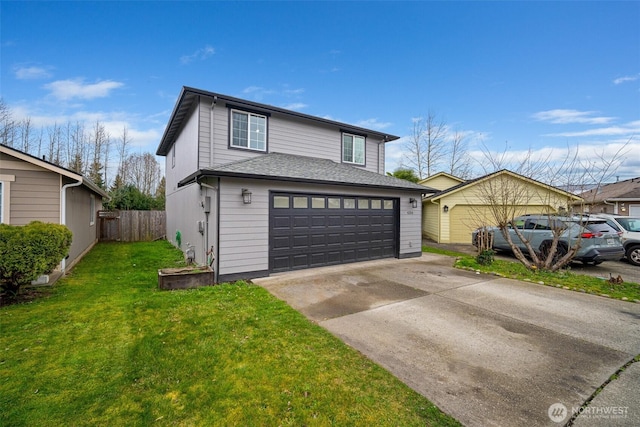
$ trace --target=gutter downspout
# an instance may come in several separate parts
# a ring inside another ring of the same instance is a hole
[[[614,214],[618,214],[618,204],[617,202],[613,203],[609,202],[605,199],[604,198],[603,203],[606,205],[614,206]]]
[[[208,265],[207,261],[207,255],[206,253],[209,249],[209,219],[210,209],[210,204],[205,210],[205,257],[204,255],[205,264]],[[200,177],[196,177],[196,183],[202,188],[214,190],[217,199],[217,188],[208,184],[199,181]],[[204,197],[209,197],[208,195]],[[214,257],[216,254],[214,252]],[[208,212],[206,209],[209,209]]]
[[[60,213],[60,224],[66,226],[66,190],[71,187],[74,187],[82,185],[82,179],[79,181],[74,183],[70,183],[62,186],[61,191],[60,204],[61,202]],[[66,266],[66,257],[61,262],[61,270],[64,275]]]

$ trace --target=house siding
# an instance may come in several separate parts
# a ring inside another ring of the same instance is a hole
[[[19,162],[24,165],[19,169],[7,169],[3,160],[2,175],[15,175],[15,179],[11,184],[11,191],[9,203],[10,211],[8,224],[17,225],[25,225],[34,220],[53,223],[60,223],[60,175],[53,172],[42,170],[35,170],[25,162]],[[16,167],[18,162],[11,162]]]
[[[199,148],[198,153],[198,169],[210,167],[212,163],[213,153],[213,148],[210,139],[212,130],[211,128],[212,122],[211,118],[212,108],[212,99],[205,97],[200,97],[200,101],[198,107],[199,122],[198,133]]]
[[[222,202],[220,208],[220,243],[219,276],[236,275],[247,272],[263,272],[269,270],[269,191],[348,195],[393,198],[399,198],[400,229],[398,246],[400,257],[417,256],[421,253],[421,212],[419,208],[413,209],[408,201],[410,197],[420,197],[419,193],[351,187],[309,184],[282,183],[257,180],[222,178],[220,187]],[[252,193],[252,204],[243,205],[241,194],[242,188],[248,188]]]
[[[422,206],[422,231],[424,236],[436,242],[440,242],[439,229],[439,225],[440,205],[432,203],[429,201],[425,201]]]
[[[432,178],[428,178],[420,182],[420,184],[433,188],[437,190],[442,191],[450,188],[461,183],[462,181],[455,180],[447,176],[439,175]]]
[[[166,187],[168,196],[173,191],[177,190],[177,184],[184,178],[198,169],[198,154],[199,146],[195,142],[199,140],[199,135],[198,131],[199,127],[199,108],[196,103],[196,107],[190,112],[189,117],[180,132],[171,150],[175,150],[175,166],[172,165],[173,158],[171,152],[166,156],[165,165]]]
[[[342,153],[342,133],[339,128],[321,123],[308,124],[302,119],[274,112],[268,116],[267,123],[268,129],[267,152],[272,152],[328,159],[340,164]],[[213,107],[213,115],[211,110],[213,99],[208,97],[201,97],[198,107],[198,113],[200,121],[197,138],[199,149],[199,168],[214,167],[262,155],[264,152],[234,148],[229,147],[229,119],[230,109],[234,107],[219,101]],[[369,136],[366,140],[364,169],[378,173],[384,173],[384,148],[378,139]],[[197,170],[193,168],[189,173]]]
[[[91,212],[91,196],[93,193],[84,187],[80,186],[76,187],[71,187],[66,189],[66,226],[70,229],[73,234],[73,239],[68,258],[66,268],[71,268],[85,252],[95,245],[98,239],[97,226],[98,228],[97,211],[102,209],[102,201],[100,196],[94,194],[95,206],[95,210]]]
[[[204,255],[206,240],[204,235],[199,232],[198,221],[206,221],[206,216],[204,212],[203,205],[204,197],[208,195],[212,197],[212,212],[209,216],[210,234],[211,235],[212,218],[215,218],[213,209],[215,206],[215,192],[207,189],[196,184],[192,184],[167,193],[165,208],[167,221],[166,225],[167,231],[167,239],[173,244],[185,252],[190,244],[193,245],[196,252],[196,262],[199,264],[204,264],[206,259]],[[179,246],[176,237],[178,232],[180,232],[181,239],[181,243]]]

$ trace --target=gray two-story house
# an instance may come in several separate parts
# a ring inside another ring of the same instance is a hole
[[[213,265],[217,282],[266,276],[276,272],[377,259],[416,257],[421,255],[421,196],[436,190],[384,175],[385,143],[399,137],[297,112],[197,89],[183,87],[157,151],[157,155],[166,156],[166,189],[167,235],[170,241],[195,257],[196,263]]]

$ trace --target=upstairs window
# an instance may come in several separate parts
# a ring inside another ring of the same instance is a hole
[[[267,133],[267,120],[266,116],[240,111],[232,110],[232,123],[231,146],[233,147],[261,151],[266,151]]]
[[[342,161],[345,163],[349,163],[359,165],[365,165],[365,137],[351,134],[343,133],[342,142]]]

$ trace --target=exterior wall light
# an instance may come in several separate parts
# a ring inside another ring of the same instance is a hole
[[[448,205],[444,205],[443,210],[444,213],[448,213],[449,209]]]
[[[412,198],[409,199],[410,205],[411,203],[412,208],[417,208],[417,199],[412,197]]]
[[[248,189],[244,188],[243,187],[241,195],[242,193],[243,203],[246,204],[251,204],[251,196],[252,194]]]

